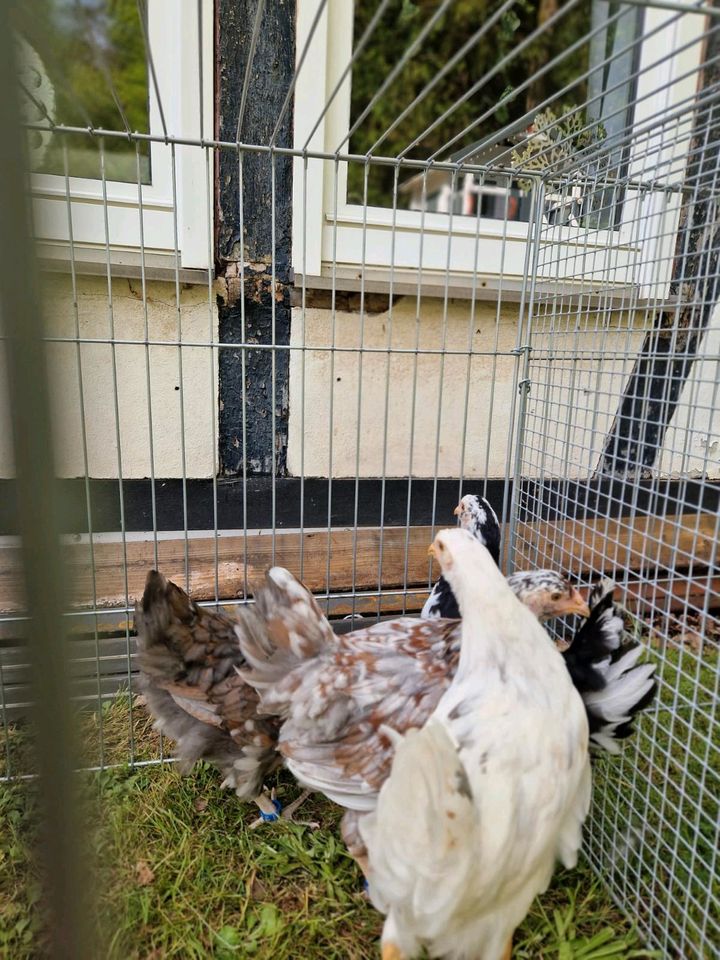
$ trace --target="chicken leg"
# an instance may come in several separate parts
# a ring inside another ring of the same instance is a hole
[[[503,954],[502,960],[511,960],[512,954],[512,937],[511,937]]]
[[[388,941],[382,945],[381,956],[381,960],[406,960],[405,956],[394,942]]]
[[[250,829],[255,829],[265,823],[283,820],[314,829],[319,829],[319,823],[312,821],[298,821],[294,819],[294,813],[307,798],[312,791],[304,791],[284,809],[276,798],[276,791],[274,787],[269,794],[265,792],[254,799],[262,815],[250,824]]]

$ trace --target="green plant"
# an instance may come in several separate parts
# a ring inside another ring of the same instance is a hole
[[[606,130],[602,123],[589,121],[584,110],[574,105],[564,106],[559,115],[549,107],[537,114],[534,119],[531,134],[523,149],[511,151],[511,164],[520,171],[541,173],[551,168],[554,173],[561,174],[570,170],[575,162],[579,152],[594,144],[601,142],[606,138]],[[529,190],[532,185],[532,180],[520,177],[517,182],[522,189]]]

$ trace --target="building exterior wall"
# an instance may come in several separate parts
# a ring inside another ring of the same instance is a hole
[[[523,362],[516,354],[518,305],[477,303],[471,326],[469,301],[449,301],[446,313],[442,299],[423,299],[419,324],[415,317],[415,297],[405,297],[378,314],[313,307],[293,310],[290,352],[288,474],[312,477],[434,477],[501,478],[514,473],[512,433],[514,390]],[[217,351],[201,345],[217,341],[217,307],[204,286],[181,288],[179,317],[182,329],[182,392],[177,341],[178,317],[174,283],[147,283],[147,321],[150,344],[117,342],[113,351],[106,279],[85,277],[78,280],[78,320],[81,339],[102,341],[79,345],[82,398],[76,344],[52,342],[48,347],[57,440],[55,454],[59,474],[66,478],[86,475],[81,410],[84,405],[88,474],[96,478],[141,478],[183,477],[191,478],[210,478],[217,468],[218,402]],[[582,478],[593,474],[644,333],[643,325],[628,329],[627,317],[613,316],[603,330],[543,332],[534,340],[522,470],[526,476]],[[661,477],[720,477],[720,431],[717,380],[720,345],[720,311],[716,311],[664,440],[658,468]],[[119,279],[112,282],[112,317],[117,341],[142,341],[145,337],[145,308],[140,281]],[[48,276],[43,290],[50,337],[73,338],[76,322],[69,276]],[[13,475],[12,438],[8,405],[0,383],[0,479]],[[117,380],[117,408],[113,381],[113,353]],[[0,341],[0,372],[5,358]],[[468,342],[474,353],[468,364]]]
[[[358,313],[325,310],[306,309],[304,325],[301,309],[294,312],[290,347],[306,346],[306,351],[290,350],[290,413],[288,467],[292,474],[341,477],[370,476],[498,476],[505,475],[511,417],[512,383],[518,358],[511,353],[516,346],[518,305],[504,306],[496,323],[496,304],[477,304],[472,325],[468,301],[449,302],[446,326],[443,321],[443,300],[423,300],[419,325],[415,318],[415,297],[400,298],[391,311],[361,317]],[[468,351],[468,344],[479,353],[470,360],[467,400],[467,429],[464,437],[468,357],[451,351]],[[329,346],[334,342],[337,348],[358,348],[362,342],[367,352],[332,352],[312,348]],[[434,352],[415,355],[416,338],[420,350]],[[499,356],[480,355],[498,350]]]
[[[720,309],[715,307],[688,379],[684,386],[672,420],[664,438],[663,450],[658,460],[658,466],[661,476],[673,479],[681,477],[720,479]]]
[[[177,344],[178,324],[183,343],[210,344],[217,339],[217,313],[214,296],[209,304],[207,286],[181,287],[178,310],[174,283],[147,282],[147,339],[161,342],[150,346],[122,341],[145,340],[145,307],[140,280],[115,279],[112,283],[112,318],[109,307],[108,284],[104,278],[81,277],[77,284],[77,317],[80,338],[102,342],[80,344],[79,351],[75,343],[49,343],[48,354],[56,437],[55,455],[58,474],[64,478],[86,475],[83,439],[83,407],[87,452],[87,474],[97,478],[142,478],[151,476],[151,450],[156,477],[183,477],[183,437],[186,476],[210,477],[215,470],[217,403],[217,351],[205,346],[183,346],[181,360]],[[43,295],[49,337],[73,338],[76,334],[76,319],[70,278],[62,274],[45,277]],[[7,398],[0,395],[0,478],[13,476],[12,440]],[[111,323],[114,323],[116,346],[111,345]],[[113,365],[117,384],[117,408],[115,398]]]
[[[522,358],[514,352],[518,344],[518,304],[476,303],[472,326],[469,301],[450,301],[445,325],[443,300],[423,300],[419,325],[415,320],[415,298],[407,297],[395,304],[393,310],[365,317],[363,327],[358,314],[337,311],[334,320],[330,310],[307,310],[304,328],[300,309],[294,313],[291,346],[309,349],[292,351],[290,373],[290,436],[288,462],[290,473],[338,477],[361,476],[502,478],[514,472],[513,425],[518,382],[522,377]],[[528,396],[526,440],[533,452],[522,463],[526,475],[586,477],[596,465],[608,420],[614,413],[645,331],[641,326],[628,332],[627,316],[613,314],[606,329],[576,333],[573,329],[539,335],[540,360],[531,365],[532,386]],[[360,371],[359,352],[314,351],[312,347],[358,348],[362,340],[366,350]],[[572,349],[583,352],[574,377],[569,353]],[[599,349],[605,354],[601,364],[590,357]],[[545,430],[550,442],[541,448],[541,431]],[[435,351],[415,357],[416,337],[420,350]],[[468,365],[467,351],[469,342],[474,355]],[[596,409],[595,430],[589,427]]]

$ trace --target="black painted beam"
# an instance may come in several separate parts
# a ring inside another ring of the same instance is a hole
[[[642,515],[670,516],[701,511],[716,513],[720,508],[720,482],[672,481],[628,483],[620,479],[549,481],[522,480],[519,496],[518,520],[588,519]],[[214,487],[212,480],[186,480],[188,529],[212,531],[217,513],[218,529],[243,529],[246,519],[248,529],[270,529],[272,520],[272,479],[268,477],[248,478],[246,490],[242,479],[220,479]],[[328,481],[324,478],[281,478],[276,481],[276,525],[278,529],[300,528],[301,518],[306,529],[328,526]],[[382,516],[385,526],[404,526],[408,515],[408,483],[406,479],[385,479],[375,478],[360,478],[357,487],[358,500],[357,521],[359,527],[379,526]],[[410,525],[454,525],[453,510],[458,501],[459,479],[443,478],[435,482],[431,479],[414,479],[410,488],[409,517]],[[92,479],[89,483],[93,532],[117,532],[121,528],[117,480]],[[152,531],[152,483],[148,480],[124,480],[123,489],[125,531]],[[179,479],[155,480],[154,488],[158,531],[183,530],[183,482]],[[87,533],[87,509],[84,478],[61,481],[64,503],[63,532],[69,534]],[[331,523],[334,528],[354,526],[356,480],[348,478],[332,481]],[[0,480],[0,535],[18,534],[16,486],[12,480]],[[487,481],[464,481],[463,493],[485,493],[497,512],[501,513],[505,483],[501,478]]]
[[[220,341],[226,343],[248,342],[288,344],[290,333],[291,224],[292,220],[292,159],[266,153],[217,151],[216,272],[222,292],[218,299]],[[245,464],[249,475],[285,474],[288,412],[288,351],[246,350],[244,377],[242,351],[226,349],[219,352],[219,456],[222,476],[241,476]],[[251,68],[240,137],[242,143],[264,145],[269,144],[294,71],[295,0],[266,0]],[[258,0],[217,0],[217,134],[220,139],[235,140]],[[277,138],[277,146],[292,145],[292,109],[287,110]]]

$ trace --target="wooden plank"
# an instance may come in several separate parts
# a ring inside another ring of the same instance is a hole
[[[407,585],[427,585],[429,566],[427,548],[431,540],[431,527],[399,527],[344,530],[299,533],[278,531],[274,537],[265,533],[248,535],[246,552],[243,535],[193,538],[186,541],[190,592],[195,600],[214,600],[216,552],[219,597],[227,599],[243,596],[246,578],[249,583],[259,579],[273,563],[284,566],[300,576],[302,555],[303,580],[312,592],[360,591],[377,588],[379,581],[384,589],[403,588],[407,555]],[[96,599],[98,608],[132,605],[141,597],[147,572],[154,564],[153,541],[133,541],[125,543],[99,542],[94,545]],[[73,589],[70,601],[72,607],[93,607],[93,580],[89,549],[85,543],[66,546],[66,557]],[[22,582],[19,547],[0,548],[0,612],[22,613]],[[185,539],[158,541],[159,567],[166,576],[185,588]],[[125,562],[127,571],[127,595],[125,591]],[[328,565],[331,579],[327,583]]]
[[[433,530],[428,526],[410,527],[367,528],[312,532],[278,531],[273,539],[271,533],[256,533],[245,536],[194,537],[186,541],[190,589],[195,600],[207,601],[215,599],[215,566],[217,549],[217,585],[222,601],[244,597],[245,578],[251,586],[274,561],[300,576],[303,553],[303,579],[312,592],[338,594],[356,592],[355,612],[372,615],[419,609],[426,594],[429,567],[427,549]],[[665,517],[636,517],[632,527],[624,520],[540,522],[518,524],[518,568],[551,568],[582,576],[603,572],[633,571],[646,581],[679,576],[678,571],[691,567],[699,583],[711,557],[716,520],[710,513]],[[107,610],[97,628],[104,632],[125,630],[132,623],[123,607],[132,608],[141,595],[148,570],[154,565],[153,541],[130,540],[125,546],[118,542],[97,542],[94,548],[97,609]],[[19,548],[15,546],[0,547],[0,613],[20,616],[23,611]],[[65,547],[73,586],[69,607],[76,610],[93,609],[92,575],[87,544],[74,543]],[[185,539],[167,539],[158,541],[159,567],[168,577],[185,587]],[[335,596],[329,601],[328,615],[341,617],[353,612],[351,597]],[[10,622],[1,625],[0,639],[22,636],[22,624]],[[94,631],[94,618],[78,617],[73,628],[86,633]],[[403,586],[424,592],[403,599]],[[367,592],[380,588],[387,594],[380,600]],[[125,559],[127,563],[127,596],[125,590]]]
[[[689,580],[686,573],[681,573],[671,576],[661,576],[646,580],[640,580],[631,576],[625,587],[616,593],[616,599],[628,611],[639,615],[679,613],[687,610],[691,613],[699,613],[704,609],[707,596],[711,596],[709,610],[718,610],[720,606],[720,576],[711,576],[707,571]],[[590,587],[579,587],[580,593],[587,597]]]
[[[87,632],[71,637],[67,648],[71,677],[96,676],[99,666],[99,673],[121,673],[127,669],[128,649],[132,663],[136,654],[136,640],[133,633],[128,638],[98,631],[97,639]],[[376,595],[356,596],[354,610],[351,598],[330,598],[329,605],[322,601],[321,608],[331,617],[344,617],[354,612],[373,621],[378,617],[396,616],[404,612],[417,613],[427,596],[427,590],[416,595],[400,593],[382,595],[379,606]],[[30,683],[30,669],[28,649],[20,637],[16,637],[14,642],[0,645],[0,665],[5,686],[21,683]],[[338,632],[345,632],[353,628],[352,622],[341,619],[332,621]],[[219,605],[218,608],[233,616],[239,605]]]
[[[334,596],[319,601],[323,610],[332,619],[344,617],[354,612],[369,616],[386,616],[406,612],[410,613],[419,611],[427,598],[428,592],[426,583],[424,588],[409,586],[409,592],[402,591],[385,593],[378,598],[377,593],[356,593],[354,608],[352,598],[347,596]],[[123,644],[125,631],[133,629],[133,618],[123,607],[83,613],[75,613],[66,620],[69,635],[88,636],[121,635]],[[26,618],[0,618],[0,644],[21,641],[26,635]],[[221,601],[217,604],[210,601],[209,605],[225,611],[231,616],[238,604]]]
[[[540,567],[568,571],[575,575],[618,569],[650,572],[659,569],[671,570],[696,564],[705,567],[712,557],[717,518],[708,512],[664,517],[638,516],[630,523],[629,519],[608,519],[589,521],[559,521],[518,524],[516,563],[520,570],[525,565],[531,568]]]

